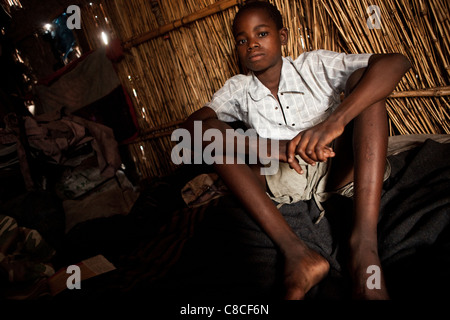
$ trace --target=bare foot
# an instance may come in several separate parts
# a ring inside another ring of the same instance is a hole
[[[381,264],[376,247],[376,245],[363,242],[353,246],[353,249],[351,253],[350,270],[353,281],[353,299],[374,300],[389,300],[389,295],[386,286],[384,276],[381,268]]]
[[[286,256],[285,267],[285,281],[284,283],[286,292],[285,297],[286,300],[302,300],[306,294],[311,288],[322,280],[327,274],[330,267],[328,261],[318,253],[308,248],[303,249],[295,256]]]

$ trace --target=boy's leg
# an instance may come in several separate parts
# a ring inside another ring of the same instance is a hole
[[[384,172],[385,172],[388,135],[387,114],[384,100],[374,104],[361,113],[346,130],[344,134],[336,142],[336,159],[332,160],[331,173],[329,183],[329,188],[339,188],[353,180],[354,186],[353,224],[350,239],[350,257],[349,266],[353,281],[355,298],[376,299],[389,299],[382,272],[380,274],[381,289],[370,289],[367,285],[367,280],[371,273],[367,273],[369,266],[374,265],[381,271],[381,265],[378,254],[377,235],[377,228]],[[362,69],[354,73],[350,78],[347,84],[347,94],[356,86],[363,73]]]
[[[267,195],[264,182],[256,171],[247,164],[239,164],[227,158],[224,164],[213,164],[216,171],[231,191],[238,199],[251,216],[271,239],[279,249],[283,255],[285,260],[284,262],[286,299],[302,299],[309,289],[310,289],[324,278],[328,272],[330,263],[319,254],[311,249],[296,235],[272,201]]]
[[[286,299],[302,299],[309,289],[310,289],[324,278],[328,272],[329,268],[329,264],[321,255],[307,247],[305,243],[295,234],[284,218],[268,196],[266,195],[265,190],[259,179],[255,174],[250,167],[244,164],[231,164],[219,165],[215,164],[216,171],[222,178],[226,184],[247,210],[253,218],[272,240],[280,250],[285,259],[284,263]]]

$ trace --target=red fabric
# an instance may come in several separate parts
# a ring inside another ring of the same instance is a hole
[[[72,62],[45,78],[38,80],[38,85],[44,85],[48,86],[59,79],[61,76],[69,72],[74,69],[77,65],[93,52],[94,51],[89,51],[77,59],[72,61]]]
[[[87,52],[77,59],[69,63],[69,64],[58,70],[49,76],[38,81],[38,84],[43,85],[49,85],[55,81],[60,77],[66,73],[71,71],[82,61],[89,55],[93,52],[92,50]],[[124,57],[124,53],[123,48],[119,39],[112,39],[106,49],[106,54],[107,58],[113,62],[118,62]]]
[[[96,51],[90,51],[48,77],[40,80],[37,91],[43,106],[40,114],[51,112],[64,106],[67,113],[80,116],[84,118],[111,127],[114,131],[119,143],[129,143],[138,137],[138,123],[132,101],[125,89],[120,83],[117,72],[115,63],[123,57],[123,49],[118,39],[113,39],[108,45]],[[111,112],[115,114],[115,118]]]

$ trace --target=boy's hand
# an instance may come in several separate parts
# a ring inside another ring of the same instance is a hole
[[[298,155],[307,163],[314,166],[316,162],[322,162],[327,161],[328,158],[336,156],[332,148],[328,146],[330,143],[342,134],[344,130],[344,126],[338,122],[327,119],[323,122],[311,128],[301,132],[288,143],[286,153],[287,157],[287,161],[292,169],[296,170],[300,174],[304,173],[294,155]]]
[[[287,152],[288,144],[291,141],[289,140],[279,140],[278,143],[279,148],[278,153],[278,160],[282,162],[288,162]]]

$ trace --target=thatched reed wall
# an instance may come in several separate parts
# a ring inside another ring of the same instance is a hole
[[[191,113],[201,107],[230,76],[240,72],[230,31],[232,20],[242,0],[119,0],[109,1],[103,0],[91,6],[83,7],[83,27],[93,50],[102,45],[98,35],[100,30],[106,30],[114,37],[120,39],[127,50],[126,58],[116,65],[120,78],[132,97],[139,119],[140,139],[128,145],[143,178],[169,173],[175,168],[170,159],[170,151],[174,144],[170,139],[171,131]],[[320,48],[349,53],[369,52],[374,53],[401,52],[409,58],[413,66],[403,79],[387,102],[391,135],[418,133],[450,133],[449,78],[450,35],[449,6],[448,0],[413,0],[409,1],[379,0],[375,1],[359,0],[336,1],[314,0],[271,0],[281,11],[290,35],[289,43],[284,49],[284,54],[294,58],[303,52]],[[377,5],[380,9],[381,29],[369,29],[367,8],[371,5]]]

